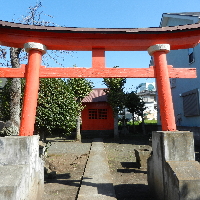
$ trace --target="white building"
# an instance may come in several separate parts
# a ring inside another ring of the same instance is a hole
[[[150,120],[157,119],[157,108],[156,93],[156,89],[155,82],[151,83],[141,83],[138,88],[141,89],[139,90],[141,91],[136,94],[141,97],[143,99],[146,108],[144,112],[145,118]]]
[[[138,88],[140,89],[140,93],[141,92],[146,90],[147,91],[156,91],[156,89],[155,82],[151,82],[153,83],[143,83],[139,84]]]
[[[167,59],[168,65],[173,65],[174,68],[197,68],[197,78],[193,79],[171,79],[171,85],[176,121],[177,126],[196,127],[200,127],[200,55],[199,57],[200,51],[200,45],[194,46],[194,48],[189,49],[171,50],[167,55]],[[162,27],[199,23],[200,21],[200,12],[186,12],[182,13],[164,13],[162,17],[160,26]]]

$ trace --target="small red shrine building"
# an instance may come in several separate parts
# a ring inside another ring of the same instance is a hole
[[[82,102],[85,107],[83,111],[82,112],[82,131],[84,131],[89,130],[87,131],[96,130],[113,130],[114,128],[114,120],[112,107],[110,105],[107,101],[107,96],[105,92],[103,90],[105,89],[99,88],[97,89],[93,89],[88,96],[84,98]]]

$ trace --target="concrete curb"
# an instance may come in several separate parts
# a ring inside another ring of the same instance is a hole
[[[88,160],[86,166],[78,196],[78,200],[116,200],[115,192],[114,190],[112,176],[111,176],[109,168],[106,154],[103,143],[103,139],[97,138],[92,143],[92,144]]]

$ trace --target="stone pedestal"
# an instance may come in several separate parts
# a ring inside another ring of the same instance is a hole
[[[200,199],[200,165],[195,159],[194,146],[193,133],[185,131],[177,131],[173,132],[169,131],[160,131],[156,132],[153,132],[152,139],[152,148],[153,152],[152,156],[148,160],[148,183],[151,190],[154,194],[156,199],[161,200],[183,200]]]
[[[35,135],[33,136],[16,136],[0,137],[0,199],[5,200],[20,200],[18,199],[25,200],[42,200],[43,193],[44,187],[44,166],[43,162],[39,156],[39,136]]]

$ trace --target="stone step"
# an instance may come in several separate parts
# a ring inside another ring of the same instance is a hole
[[[200,166],[199,162],[195,161],[169,161],[166,163],[168,163],[179,180],[179,181],[186,180],[191,180],[189,181],[195,180],[199,182],[200,184]]]

